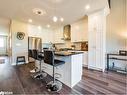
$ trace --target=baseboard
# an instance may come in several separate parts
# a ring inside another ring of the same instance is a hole
[[[88,67],[88,65],[84,65],[83,63],[83,67]]]
[[[88,69],[91,69],[104,72],[105,70],[98,68],[93,67],[89,66],[88,65]]]

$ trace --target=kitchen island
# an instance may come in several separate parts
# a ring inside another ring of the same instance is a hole
[[[65,51],[67,52],[63,51],[65,52],[55,52],[55,59],[61,60],[66,62],[65,63],[65,64],[59,66],[55,68],[55,73],[58,73],[62,76],[57,80],[59,80],[66,85],[72,88],[74,86],[81,80],[82,76],[82,72],[83,56],[83,52],[69,52]],[[46,68],[44,71],[50,75],[52,76],[53,67],[52,66],[47,64],[43,62],[42,64],[43,65],[41,66]],[[36,61],[36,65],[39,69],[39,65],[38,62],[40,61]]]

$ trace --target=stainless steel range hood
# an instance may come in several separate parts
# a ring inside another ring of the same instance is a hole
[[[65,27],[64,25],[63,32],[63,40],[71,40],[71,25],[66,25]]]

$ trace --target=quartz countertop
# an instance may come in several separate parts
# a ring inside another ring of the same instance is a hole
[[[55,55],[60,56],[69,56],[79,54],[85,53],[82,51],[77,51],[79,52],[75,51],[55,51]],[[43,52],[42,51],[42,53],[43,53]]]
[[[62,56],[69,56],[78,54],[85,53],[81,51],[82,52],[76,52],[72,51],[74,52],[70,51],[72,52],[64,51],[59,51],[55,52],[55,55]]]

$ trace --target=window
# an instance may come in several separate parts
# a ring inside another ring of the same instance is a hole
[[[2,38],[0,38],[0,48],[3,47],[4,47],[4,39]]]

